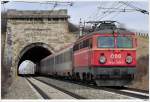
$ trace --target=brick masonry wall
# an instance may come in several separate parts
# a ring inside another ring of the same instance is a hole
[[[7,51],[9,46],[7,43],[5,46],[5,55],[8,56],[12,56],[12,71],[16,71],[18,57],[23,48],[24,48],[29,45],[33,43],[40,42],[44,43],[49,45],[49,46],[54,52],[60,49],[69,44],[73,43],[76,39],[75,35],[73,33],[69,32],[68,27],[68,21],[66,20],[58,20],[56,21],[52,20],[48,21],[48,19],[44,19],[41,21],[30,20],[8,19],[7,26],[7,28],[10,28],[9,34],[10,32],[11,34],[12,47],[11,52],[13,53],[8,53]],[[16,70],[13,70],[14,69]]]

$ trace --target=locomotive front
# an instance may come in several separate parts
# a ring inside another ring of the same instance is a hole
[[[96,82],[98,86],[120,86],[129,85],[132,81],[134,79],[134,75],[136,71],[136,46],[137,46],[135,34],[125,29],[121,28],[117,28],[115,24],[114,23],[115,21],[96,21],[87,23],[94,23],[94,25],[98,25],[100,22],[100,26],[98,26],[93,29],[92,28],[92,33],[86,35],[80,38],[79,39],[75,44],[74,49],[74,58],[73,56],[74,71],[80,79],[84,80],[88,80]],[[88,46],[83,46],[85,45],[90,45]]]
[[[112,34],[106,34],[108,33],[102,34],[97,34],[94,36],[93,37],[93,47],[91,59],[91,66],[93,67],[93,71],[95,76],[96,83],[101,86],[122,86],[128,84],[134,79],[134,75],[136,70],[136,39],[134,34],[132,33],[119,33],[115,32]]]

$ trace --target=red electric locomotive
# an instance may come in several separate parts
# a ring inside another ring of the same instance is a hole
[[[115,25],[114,26],[114,21],[102,21],[93,23],[101,23],[100,27],[99,25],[99,30],[93,32],[78,39],[75,43],[73,50],[73,58],[74,72],[78,78],[85,80],[94,80],[98,86],[123,86],[128,84],[134,79],[134,75],[136,70],[136,41],[135,34],[126,30],[122,29],[117,29]]]
[[[41,60],[40,65],[40,73],[46,75],[58,76],[62,76],[66,78],[77,80],[81,80],[91,82],[96,82],[97,85],[102,86],[122,86],[130,84],[133,79],[134,79],[134,75],[136,71],[136,39],[135,34],[131,32],[124,29],[120,29],[116,27],[115,23],[114,22],[116,21],[100,21],[96,22],[86,22],[89,23],[94,23],[94,25],[99,25],[92,28],[93,31],[89,34],[85,34],[84,36],[79,37],[79,38],[75,43],[64,49],[60,51]]]

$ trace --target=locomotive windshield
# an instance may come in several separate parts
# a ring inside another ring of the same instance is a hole
[[[115,46],[114,41],[114,37],[98,37],[98,47],[101,48],[114,48],[114,44]]]
[[[109,37],[111,36],[108,37],[104,36],[106,37],[102,36],[100,37],[98,37],[98,48],[115,48],[115,46],[118,48],[132,48],[132,38],[130,37],[125,36],[121,36],[114,38],[116,37]],[[116,45],[115,42],[115,38],[116,40]]]
[[[130,37],[119,37],[121,36],[117,37],[117,48],[132,48],[132,38]]]

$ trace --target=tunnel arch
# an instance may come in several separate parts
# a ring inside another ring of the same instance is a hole
[[[45,57],[54,53],[53,49],[47,44],[40,42],[35,42],[37,43],[32,43],[24,47],[21,51],[18,57],[17,64],[17,72],[18,74],[18,69],[20,64],[24,61],[26,60],[30,60],[36,64],[40,62],[41,59],[45,58]]]

